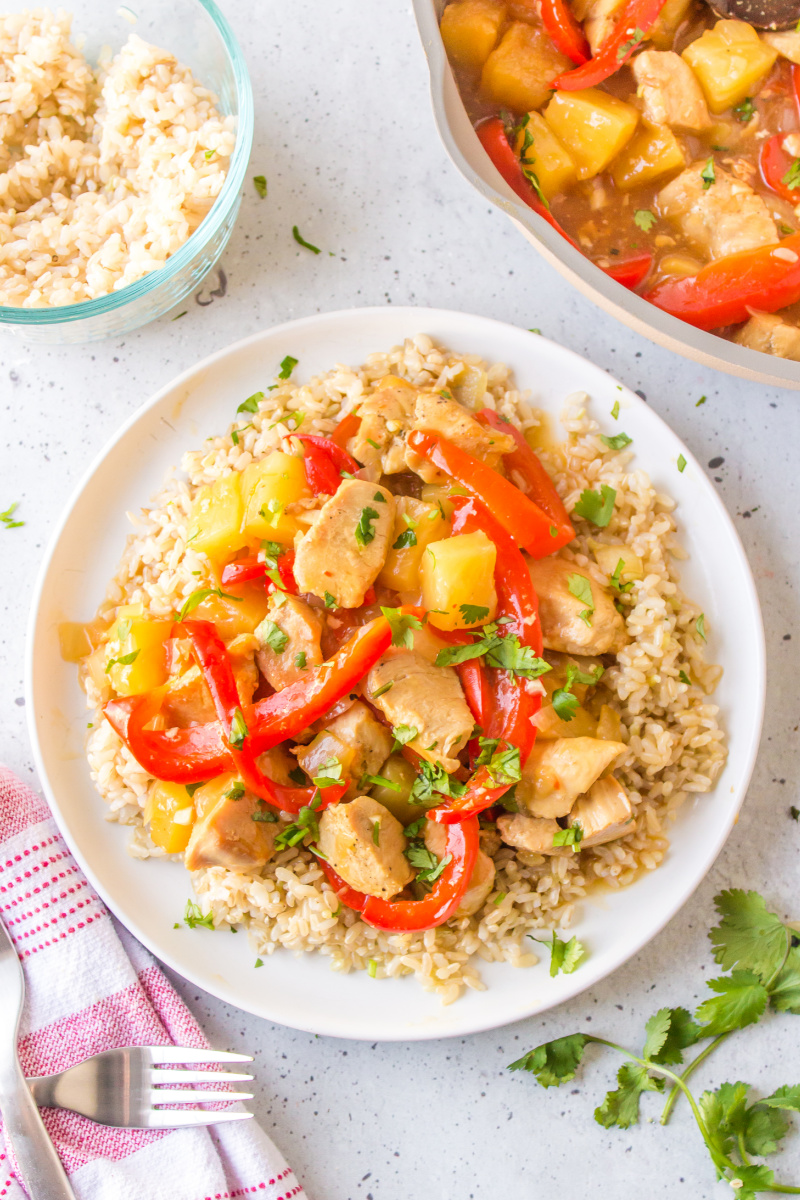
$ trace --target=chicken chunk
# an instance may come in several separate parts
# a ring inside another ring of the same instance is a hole
[[[704,160],[693,164],[663,188],[657,198],[659,213],[676,224],[685,236],[712,259],[763,246],[777,244],[779,236],[764,199],[746,183],[726,173],[717,164],[714,180],[710,187],[700,174],[707,168]]]
[[[463,406],[454,399],[439,392],[421,392],[417,399],[414,416],[414,428],[441,435],[469,454],[495,467],[503,454],[510,453],[516,446],[511,436],[483,426],[476,421]],[[414,450],[407,449],[405,456],[407,466],[429,483],[441,481],[447,478]]]
[[[523,770],[516,794],[517,798],[533,816],[548,818],[564,817],[569,813],[577,798],[588,790],[628,748],[624,743],[587,737],[557,739],[536,744]]]
[[[555,819],[535,817],[521,813],[519,814],[502,814],[497,821],[497,826],[504,842],[518,849],[539,854],[563,853],[560,847],[554,847],[553,840],[560,827]]]
[[[705,130],[710,127],[711,122],[702,89],[690,66],[674,51],[645,50],[633,59],[631,65],[644,106],[644,116],[655,124],[695,131]]]
[[[528,560],[528,567],[539,601],[539,611],[544,647],[550,650],[579,655],[599,655],[618,652],[628,641],[624,620],[615,607],[611,593],[597,582],[592,580],[573,564],[563,559],[550,557],[538,560]],[[570,580],[575,591],[581,592],[587,585],[591,590],[593,610],[589,610],[587,603],[570,591]]]
[[[613,31],[619,19],[625,0],[573,0],[572,9],[577,19],[584,24],[584,29],[591,48],[593,55]]]
[[[353,748],[355,752],[352,771],[353,779],[359,779],[365,774],[375,775],[391,753],[393,741],[391,733],[373,714],[365,703],[357,700],[347,711],[334,719],[325,723],[325,728],[336,736],[345,744]]]
[[[333,868],[347,884],[361,892],[388,899],[400,892],[414,877],[414,873],[404,853],[407,844],[402,825],[384,806],[369,796],[358,796],[352,801],[333,805],[324,811],[320,818],[319,848]]]
[[[781,55],[796,64],[800,64],[800,32],[796,30],[777,32],[766,31],[760,34],[761,40],[774,49]]]
[[[495,866],[491,858],[483,850],[479,850],[476,861],[468,886],[454,915],[456,917],[471,916],[482,907],[493,887],[495,878]],[[427,821],[424,828],[423,839],[426,847],[440,860],[446,855],[447,828],[437,822]]]
[[[247,792],[238,800],[222,795],[200,814],[194,825],[185,853],[185,865],[190,870],[219,866],[232,870],[250,870],[263,867],[273,854],[278,824],[254,819],[252,815],[264,812],[264,806],[253,793]]]
[[[393,726],[405,725],[417,729],[417,735],[406,744],[423,758],[432,763],[437,762],[448,772],[454,772],[461,765],[455,756],[465,747],[475,723],[466,702],[457,673],[450,667],[437,667],[415,651],[391,650],[381,657],[369,673],[366,686],[366,696],[379,707]],[[381,690],[388,684],[392,686],[386,691]]]
[[[202,671],[194,664],[170,681],[165,691],[161,712],[167,728],[187,728],[216,720],[216,711]],[[233,640],[229,647],[231,663],[242,705],[250,704],[257,684],[257,671],[255,667],[253,651],[255,642],[250,634]],[[246,643],[248,648],[242,653],[242,646],[236,643]]]
[[[800,361],[800,328],[786,322],[776,314],[754,312],[750,319],[734,336],[734,341],[743,346],[794,361]]]
[[[569,817],[569,825],[580,823],[583,834],[580,846],[584,848],[602,844],[623,836],[630,831],[633,823],[633,812],[627,793],[620,783],[613,776],[596,780],[586,795],[580,796],[575,803]]]
[[[335,494],[325,502],[313,527],[297,542],[294,573],[300,591],[312,593],[323,599],[328,593],[341,608],[356,608],[363,603],[365,593],[375,580],[385,562],[394,522],[394,498],[388,490],[364,479],[344,480]],[[383,501],[376,500],[376,495],[383,495]]]
[[[415,388],[398,380],[395,384],[387,384],[365,399],[359,407],[358,412],[361,422],[358,432],[349,444],[350,451],[355,458],[366,466],[379,468],[381,473],[389,475],[406,471],[405,454],[405,437],[412,426],[414,409],[417,393]]]
[[[309,667],[319,665],[323,660],[320,645],[322,630],[322,620],[307,603],[298,597],[284,593],[272,593],[266,617],[255,630],[260,647],[256,655],[256,661],[261,672],[274,689],[279,690],[303,678]],[[298,655],[304,655],[298,663]]]

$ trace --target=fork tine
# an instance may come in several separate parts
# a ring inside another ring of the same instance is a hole
[[[185,1090],[177,1089],[150,1089],[145,1101],[153,1105],[241,1101],[252,1099],[253,1093],[215,1090],[189,1089]]]
[[[154,1084],[205,1083],[214,1084],[219,1081],[236,1082],[250,1081],[254,1077],[250,1074],[221,1071],[197,1071],[161,1068],[155,1067],[150,1070],[147,1077],[148,1082]]]
[[[150,1063],[154,1064],[167,1063],[214,1063],[218,1062],[233,1063],[253,1062],[252,1056],[220,1051],[179,1047],[175,1046],[152,1046],[137,1048],[148,1055]]]
[[[250,1119],[254,1115],[250,1112],[211,1111],[199,1110],[152,1110],[148,1115],[146,1125],[138,1126],[140,1128],[168,1128],[209,1125],[232,1121]]]

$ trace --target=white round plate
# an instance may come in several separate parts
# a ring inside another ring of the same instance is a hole
[[[705,876],[729,834],[746,791],[758,745],[766,687],[763,631],[755,587],[739,539],[721,502],[692,454],[650,408],[598,367],[538,335],[485,318],[440,310],[389,307],[343,311],[307,318],[267,330],[210,357],[164,388],[127,422],[87,472],[54,535],[34,595],[29,634],[27,681],[29,719],[37,766],[55,817],[72,851],[108,906],[140,941],[177,972],[218,997],[264,1018],[316,1033],[367,1040],[413,1040],[465,1034],[498,1026],[549,1009],[602,979],[647,943],[673,916]],[[520,388],[530,388],[534,402],[557,418],[566,395],[579,389],[590,393],[592,412],[610,432],[622,429],[632,437],[636,463],[677,500],[680,536],[691,557],[681,570],[684,586],[709,617],[709,656],[725,668],[716,696],[729,738],[730,757],[713,793],[687,801],[675,824],[665,864],[619,893],[604,892],[585,904],[576,931],[590,953],[576,973],[550,979],[546,957],[532,969],[480,964],[487,991],[469,992],[447,1008],[412,979],[373,981],[364,971],[345,975],[332,972],[325,957],[275,952],[258,971],[246,938],[174,927],[192,891],[184,868],[175,862],[133,860],[125,851],[131,831],[104,820],[104,806],[91,783],[83,749],[87,717],[75,667],[60,660],[58,623],[91,619],[114,571],[130,528],[126,518],[158,491],[185,451],[227,428],[241,400],[264,386],[287,353],[299,360],[294,374],[300,381],[337,363],[354,365],[420,331],[453,349],[511,365]],[[615,400],[621,404],[619,423],[609,417]],[[682,474],[675,465],[681,453],[688,463]]]

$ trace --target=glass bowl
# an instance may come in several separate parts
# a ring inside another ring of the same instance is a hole
[[[96,65],[102,49],[109,47],[116,54],[131,32],[170,52],[193,72],[196,81],[216,94],[219,114],[234,117],[236,140],[224,186],[209,213],[188,240],[160,268],[111,294],[76,304],[35,308],[0,306],[0,324],[29,341],[50,344],[82,343],[125,334],[165,314],[197,287],[218,260],[231,233],[240,206],[242,186],[251,151],[253,131],[253,103],[251,86],[242,52],[225,17],[211,0],[131,0],[130,5],[71,0],[64,5],[73,16],[72,33],[89,62]],[[3,7],[5,13],[34,7],[32,0],[7,0]]]

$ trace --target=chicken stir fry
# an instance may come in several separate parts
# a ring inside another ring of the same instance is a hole
[[[705,0],[559,0],[521,6],[510,0],[449,0],[441,16],[441,33],[462,97],[485,151],[513,191],[614,279],[672,315],[760,352],[797,360],[800,323],[800,41],[795,11],[713,5]]]
[[[418,388],[394,376],[381,381],[330,437],[288,434],[282,448],[196,492],[188,540],[208,563],[208,576],[170,620],[152,618],[141,605],[119,606],[85,667],[106,698],[105,715],[151,780],[145,815],[153,844],[167,854],[182,854],[189,871],[217,868],[252,876],[281,855],[311,850],[341,901],[379,929],[422,929],[480,914],[495,887],[495,853],[512,851],[538,862],[626,836],[636,819],[623,774],[628,736],[602,677],[629,640],[615,599],[636,575],[636,556],[625,547],[606,546],[588,572],[569,550],[575,531],[554,486],[520,431],[480,404],[487,380],[472,373],[463,404],[449,388]]]

